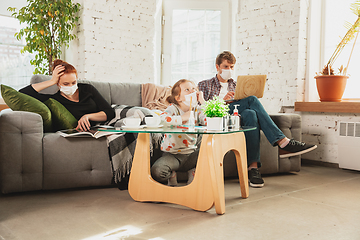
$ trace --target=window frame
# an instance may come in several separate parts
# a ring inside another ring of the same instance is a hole
[[[220,51],[227,50],[231,49],[233,25],[232,27],[232,14],[231,10],[232,0],[223,1],[225,0],[214,0],[210,1],[198,0],[163,0],[162,14],[164,17],[163,21],[166,23],[162,25],[161,53],[161,69],[160,84],[167,85],[171,84],[171,64],[172,30],[172,14],[167,14],[175,9],[194,10],[219,10],[223,13],[229,13],[227,14],[221,14],[221,18]]]
[[[308,30],[307,52],[306,67],[306,81],[305,102],[315,102],[319,101],[319,98],[316,87],[316,80],[314,79],[315,73],[320,71],[321,67],[321,63],[323,62],[323,57],[324,47],[322,43],[324,36],[324,27],[325,16],[324,12],[325,6],[325,0],[310,0],[309,4],[308,21]]]

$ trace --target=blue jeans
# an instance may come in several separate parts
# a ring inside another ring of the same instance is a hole
[[[234,105],[239,105],[237,107],[238,111],[241,116],[241,126],[254,126],[258,128],[255,130],[245,132],[246,142],[247,155],[247,159],[248,167],[252,162],[257,162],[259,168],[261,167],[260,156],[260,129],[262,130],[266,137],[269,142],[274,146],[276,145],[276,142],[286,137],[285,136],[272,120],[256,96],[250,96],[248,97],[229,104],[230,109],[229,113],[233,115]]]

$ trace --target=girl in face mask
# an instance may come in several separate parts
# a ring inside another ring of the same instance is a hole
[[[53,62],[53,72],[52,77],[50,80],[30,85],[18,91],[36,98],[43,102],[50,98],[52,98],[56,100],[64,106],[78,121],[77,129],[81,131],[87,131],[92,126],[99,122],[103,122],[108,121],[115,117],[115,112],[107,102],[93,86],[89,84],[77,83],[77,71],[72,65],[64,61],[58,59]],[[51,95],[38,93],[41,91],[56,84],[60,90],[56,93]]]
[[[157,160],[153,165],[151,169],[151,172],[154,179],[160,182],[168,182],[168,185],[173,186],[177,186],[176,171],[188,171],[188,185],[193,179],[199,150],[196,145],[197,139],[197,134],[165,134],[161,142],[161,149],[163,153],[162,157]],[[190,113],[193,112],[196,124],[206,125],[206,119],[199,105],[205,102],[202,92],[198,91],[196,86],[193,82],[183,79],[175,83],[171,91],[171,95],[166,99],[170,104],[168,108],[160,115],[163,123],[167,125],[176,125],[187,124],[190,117]]]

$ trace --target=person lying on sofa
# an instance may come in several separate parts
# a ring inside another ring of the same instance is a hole
[[[279,157],[281,158],[299,155],[313,150],[318,147],[315,145],[308,144],[292,139],[288,139],[272,120],[258,99],[254,95],[246,98],[230,103],[230,114],[232,114],[235,105],[239,105],[238,110],[241,116],[241,125],[254,126],[258,128],[254,131],[245,132],[246,139],[247,157],[249,183],[251,187],[262,187],[264,182],[258,169],[261,165],[260,158],[260,129],[263,131],[266,137],[271,144],[280,148],[280,152],[287,152]],[[213,98],[215,96],[219,96],[225,100],[233,99],[236,86],[236,82],[232,79],[234,66],[236,62],[235,56],[230,51],[224,51],[217,56],[216,61],[216,66],[217,72],[216,76],[210,79],[199,82],[198,85],[199,91],[203,92],[205,101]]]
[[[43,102],[50,98],[54,99],[61,103],[78,121],[77,130],[86,131],[99,122],[109,121],[115,117],[115,111],[110,105],[91,84],[77,83],[77,71],[74,66],[64,61],[58,59],[53,62],[53,72],[52,77],[50,80],[29,85],[19,90],[19,92],[29,95]],[[59,91],[54,94],[41,94],[40,91],[54,85],[58,85]]]

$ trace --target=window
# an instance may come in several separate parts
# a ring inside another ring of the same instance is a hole
[[[229,21],[230,15],[227,1],[192,1],[170,0],[165,0],[163,9],[164,17],[162,52],[163,52],[162,77],[162,84],[173,84],[177,81],[184,78],[192,80],[197,83],[202,80],[211,78],[216,75],[215,60],[217,54],[224,50],[228,50],[230,46]]]
[[[344,35],[346,34],[346,29],[344,26],[346,21],[352,24],[357,20],[357,16],[351,12],[350,8],[350,4],[354,2],[354,0],[342,0],[340,5],[338,0],[327,0],[325,6],[325,21],[324,44],[324,60],[327,61]],[[347,85],[344,93],[343,98],[360,98],[360,73],[358,70],[360,63],[360,39],[358,38],[355,45],[351,59],[348,69],[348,73],[350,76],[347,82]],[[334,65],[337,69],[342,64],[346,67],[355,39],[347,45],[339,56]]]
[[[350,4],[354,2],[354,0],[343,0],[340,5],[339,0],[324,0],[320,1],[311,1],[310,9],[309,24],[308,52],[307,69],[308,88],[306,101],[317,101],[318,97],[317,96],[315,80],[313,78],[316,72],[320,72],[334,51],[337,45],[346,33],[345,23],[348,22],[352,24],[354,23],[357,17],[350,9]],[[348,69],[348,74],[349,76],[343,98],[360,98],[360,72],[356,70],[360,64],[360,35],[356,42]],[[355,39],[353,41],[346,45],[333,66],[336,72],[340,66],[346,67]]]
[[[28,84],[34,70],[34,66],[31,66],[30,61],[33,57],[31,54],[27,53],[21,54],[21,50],[25,45],[25,40],[19,41],[13,35],[20,30],[24,26],[20,26],[18,19],[12,17],[6,16],[0,16],[0,83],[10,86],[16,89],[21,88]]]

